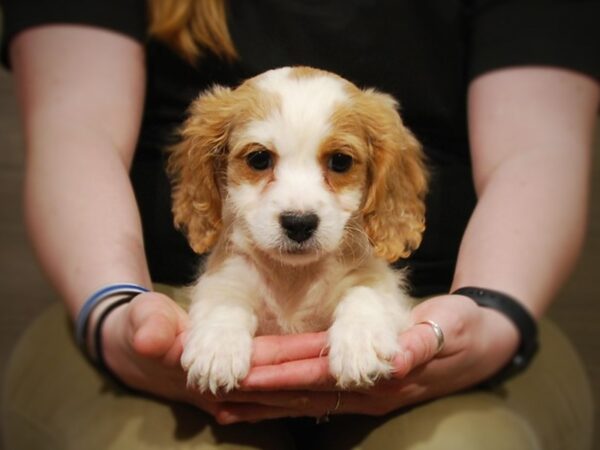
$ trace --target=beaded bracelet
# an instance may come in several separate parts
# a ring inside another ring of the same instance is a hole
[[[106,286],[93,293],[85,302],[78,315],[75,322],[75,334],[76,342],[85,353],[89,354],[87,347],[87,338],[90,318],[92,313],[98,305],[107,299],[116,295],[134,294],[135,295],[149,291],[147,288],[133,283],[120,283]]]
[[[104,356],[102,337],[102,329],[105,321],[109,314],[121,305],[131,302],[139,293],[130,294],[113,302],[102,311],[95,324],[92,334],[92,348],[94,348],[95,360],[96,366],[115,381],[120,384],[124,384],[117,375],[116,376],[106,363]]]

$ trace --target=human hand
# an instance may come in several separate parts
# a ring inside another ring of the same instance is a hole
[[[518,333],[510,321],[494,310],[478,307],[472,300],[459,296],[439,296],[421,303],[412,312],[414,325],[398,337],[402,350],[393,361],[395,370],[391,379],[379,381],[373,388],[342,391],[341,398],[329,372],[327,356],[322,354],[327,342],[326,333],[285,336],[268,336],[255,338],[253,368],[238,390],[224,396],[217,415],[219,422],[228,423],[294,416],[322,416],[327,414],[353,413],[379,415],[407,406],[445,395],[474,385],[490,376],[506,364],[518,346]],[[445,347],[437,354],[437,339],[430,325],[418,323],[427,320],[432,320],[439,324],[445,335]]]
[[[117,308],[108,316],[102,329],[103,355],[108,368],[126,385],[134,389],[165,399],[192,404],[214,415],[218,412],[221,403],[211,394],[204,395],[186,386],[186,373],[182,368],[180,362],[188,321],[188,314],[172,300],[163,294],[152,292],[137,295],[131,302]]]

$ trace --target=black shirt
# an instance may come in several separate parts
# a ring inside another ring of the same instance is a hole
[[[427,295],[446,291],[451,281],[460,240],[476,199],[471,180],[465,104],[467,86],[472,79],[490,70],[517,65],[547,65],[569,68],[600,79],[600,2],[596,0],[427,0],[231,0],[228,4],[228,26],[240,59],[229,65],[210,53],[193,68],[161,43],[147,37],[144,0],[4,0],[5,22],[2,56],[8,66],[7,47],[12,37],[22,30],[35,25],[51,23],[76,23],[104,27],[127,35],[145,44],[147,55],[147,92],[142,128],[131,175],[142,217],[148,262],[153,279],[158,282],[178,284],[191,282],[199,259],[191,250],[182,235],[174,229],[170,212],[170,189],[164,170],[165,157],[164,148],[175,139],[174,129],[183,121],[188,104],[202,90],[215,83],[236,85],[246,78],[272,68],[290,65],[308,65],[336,72],[360,86],[373,87],[393,95],[400,101],[403,119],[424,145],[432,175],[430,191],[427,201],[427,228],[421,248],[407,261],[400,261],[397,266],[410,266],[411,282],[417,295]]]

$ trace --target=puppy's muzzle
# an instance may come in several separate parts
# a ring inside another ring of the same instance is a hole
[[[298,243],[302,243],[311,238],[318,226],[319,222],[319,218],[316,214],[311,212],[307,213],[295,211],[288,211],[282,213],[279,218],[280,224],[288,238]]]

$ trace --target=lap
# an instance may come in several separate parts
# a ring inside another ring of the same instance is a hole
[[[551,323],[542,322],[542,350],[529,371],[494,391],[471,391],[440,399],[404,412],[383,417],[341,416],[324,425],[314,425],[312,421],[277,421],[221,427],[207,415],[189,406],[161,401],[129,392],[103,377],[83,358],[73,342],[67,316],[60,305],[54,305],[30,326],[13,354],[5,380],[2,418],[7,449],[137,449],[240,448],[280,449],[295,448],[294,440],[311,438],[313,449],[452,449],[486,448],[535,449],[590,449],[592,410],[590,388],[579,360],[568,342]]]

